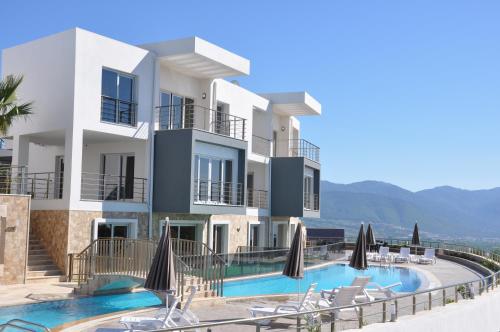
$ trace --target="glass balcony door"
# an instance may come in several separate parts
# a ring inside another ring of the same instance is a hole
[[[168,92],[160,92],[160,100],[159,129],[164,130],[186,128],[191,128],[194,124],[194,100],[190,98],[185,97]]]

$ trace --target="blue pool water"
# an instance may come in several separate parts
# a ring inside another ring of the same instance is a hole
[[[356,270],[344,264],[334,264],[322,268],[306,270],[304,278],[300,282],[300,287],[302,292],[306,291],[310,284],[314,282],[318,283],[317,291],[324,289],[330,289],[341,286],[349,286],[355,277],[360,275],[371,276],[371,281],[379,284],[385,286],[401,281],[402,285],[392,289],[397,292],[411,292],[417,290],[420,286],[421,280],[416,272],[410,269],[402,267],[393,267],[387,268],[375,266],[371,266],[367,270],[361,271]],[[224,295],[229,297],[258,295],[292,293],[297,293],[298,281],[281,275],[234,281],[226,281],[224,284]]]
[[[33,304],[4,307],[0,307],[0,324],[15,318],[18,318],[44,325],[50,328],[66,323],[86,318],[130,309],[160,305],[161,301],[152,292],[141,292],[112,295],[108,295],[89,297],[67,300],[52,301]]]

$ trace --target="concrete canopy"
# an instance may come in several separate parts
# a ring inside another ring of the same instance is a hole
[[[197,78],[221,78],[233,76],[249,75],[250,71],[250,61],[198,37],[190,37],[190,38],[140,45],[139,47],[155,52],[161,63]]]

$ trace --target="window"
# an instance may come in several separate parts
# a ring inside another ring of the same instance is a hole
[[[233,165],[232,160],[225,160],[217,158],[195,155],[194,160],[194,197],[196,202],[213,202],[230,204],[233,202],[232,177],[233,171],[232,169]]]
[[[310,176],[305,176],[304,179],[304,208],[309,210],[312,209],[312,188],[313,178]]]
[[[134,89],[135,81],[134,77],[106,69],[102,69],[101,102],[101,120],[105,122],[124,124],[134,126],[136,125],[136,109],[134,101]]]
[[[194,101],[193,99],[173,94],[169,92],[160,92],[160,97],[159,128],[163,130],[169,129],[192,128],[194,124]]]

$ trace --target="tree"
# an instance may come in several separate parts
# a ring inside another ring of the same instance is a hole
[[[24,78],[21,76],[8,75],[5,79],[0,81],[0,135],[6,135],[15,118],[27,118],[32,112],[32,102],[22,103],[18,103],[18,100],[16,96],[16,91]]]

